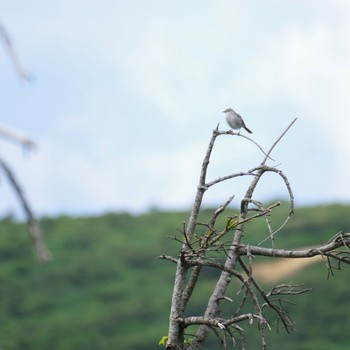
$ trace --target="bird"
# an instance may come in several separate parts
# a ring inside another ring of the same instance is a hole
[[[241,129],[243,127],[248,133],[252,133],[252,131],[247,128],[241,116],[232,109],[230,108],[228,108],[224,110],[223,113],[225,113],[227,123],[232,129]],[[240,132],[240,130],[239,130],[238,135]]]

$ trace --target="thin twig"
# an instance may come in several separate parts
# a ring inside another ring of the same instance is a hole
[[[250,138],[246,136],[239,133],[234,132],[231,130],[229,131],[221,131],[220,130],[219,135],[234,135],[242,137],[248,140],[256,145],[261,151],[265,156],[273,161],[275,161],[274,159],[269,156],[269,154],[267,154],[257,142]]]
[[[231,202],[234,198],[235,196],[233,195],[231,196],[230,196],[226,202],[218,208],[217,208],[212,217],[210,221],[209,222],[209,229],[213,229],[215,224],[218,217],[226,208]]]
[[[13,64],[18,77],[22,80],[26,81],[30,81],[31,79],[30,75],[27,73],[21,64],[13,45],[12,41],[10,37],[2,23],[0,21],[0,38],[3,42],[5,48]]]
[[[286,129],[281,135],[273,144],[267,153],[265,158],[264,159],[261,164],[265,164],[268,158],[272,151],[278,143],[283,137],[295,122],[297,119],[296,117],[289,125]]]

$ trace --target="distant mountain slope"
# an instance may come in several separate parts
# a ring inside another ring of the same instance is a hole
[[[15,222],[9,217],[0,221],[0,348],[6,350],[70,350],[75,349],[94,350],[98,349],[149,350],[157,349],[159,339],[166,334],[174,272],[174,264],[156,259],[162,253],[177,255],[180,243],[166,237],[177,235],[189,212],[153,212],[137,216],[124,213],[111,213],[97,217],[71,217],[45,218],[41,220],[47,243],[55,259],[46,265],[36,265],[24,224]],[[289,306],[299,332],[291,335],[277,334],[276,327],[269,333],[270,349],[305,349],[310,350],[347,349],[350,343],[350,301],[349,268],[336,272],[334,277],[327,278],[327,270],[322,262],[307,266],[279,279],[275,283],[285,283],[291,280],[313,288],[312,292],[293,298],[296,306]],[[296,208],[296,214],[281,233],[276,238],[276,245],[289,248],[316,245],[325,241],[340,230],[350,229],[350,206],[342,205]],[[217,271],[206,270],[204,274],[205,279],[193,302],[192,311],[196,313],[204,309],[207,296],[217,276]],[[262,241],[268,235],[262,220],[248,225],[244,240],[254,243]],[[259,349],[259,343],[254,335],[256,328],[249,329],[249,349]],[[274,226],[281,222],[287,209],[283,206],[271,219]],[[277,261],[266,267],[272,270],[267,275],[277,275],[277,268],[283,262]],[[255,262],[262,267],[272,260],[256,258]],[[212,213],[208,208],[200,215],[203,220]],[[233,283],[230,296],[234,299],[237,292]],[[217,345],[214,339],[207,349],[216,349]],[[266,289],[275,282],[266,280]]]

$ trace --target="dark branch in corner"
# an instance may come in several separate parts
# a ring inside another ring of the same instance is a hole
[[[42,232],[38,223],[34,216],[29,204],[24,195],[24,193],[15,177],[9,167],[5,163],[1,158],[0,161],[0,166],[8,179],[14,191],[17,195],[20,203],[26,215],[29,229],[29,233],[34,246],[37,258],[39,262],[43,262],[51,260],[51,254],[45,244],[43,237]]]

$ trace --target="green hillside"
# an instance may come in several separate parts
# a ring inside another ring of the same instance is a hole
[[[94,350],[114,349],[135,350],[161,349],[158,344],[159,339],[167,333],[167,325],[175,266],[171,263],[156,258],[163,253],[176,255],[180,245],[166,236],[174,236],[188,216],[186,212],[156,212],[135,216],[124,213],[112,213],[97,217],[72,218],[65,216],[57,218],[45,218],[41,220],[47,243],[54,255],[54,261],[41,265],[36,264],[25,225],[13,221],[10,217],[0,220],[0,349],[5,350],[71,350],[75,349]],[[310,266],[293,277],[293,281],[313,288],[312,292],[294,298],[295,306],[289,306],[299,332],[287,336],[282,328],[278,334],[275,327],[269,335],[269,349],[333,350],[350,348],[350,269],[346,267],[328,279],[326,267],[321,263]],[[277,238],[277,246],[294,247],[314,245],[324,242],[340,230],[350,231],[350,206],[334,205],[296,209],[296,214]],[[216,273],[208,271],[192,306],[194,312],[203,310],[207,293],[215,279]],[[250,224],[245,237],[246,242],[258,242],[267,235],[262,221]],[[250,349],[259,349],[257,341],[251,328],[249,338]],[[273,219],[273,224],[282,221],[283,207]],[[212,211],[207,210],[202,213],[203,219]],[[215,340],[207,349],[216,349]]]

